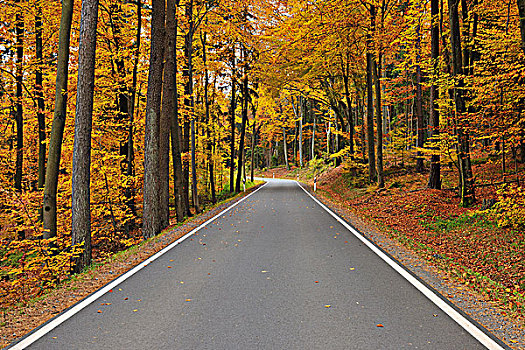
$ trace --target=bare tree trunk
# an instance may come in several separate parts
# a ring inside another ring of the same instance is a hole
[[[461,205],[465,207],[472,205],[475,201],[474,185],[470,157],[470,144],[468,130],[468,122],[462,118],[465,111],[465,105],[463,95],[464,82],[460,78],[454,89],[454,96],[456,112],[456,127],[458,139],[458,159],[460,174],[460,185]],[[451,53],[452,61],[452,75],[455,77],[463,74],[462,59],[461,42],[459,21],[458,8],[459,0],[448,0],[449,8]]]
[[[234,192],[234,186],[235,154],[235,120],[236,98],[236,71],[235,67],[236,63],[236,57],[235,42],[232,45],[232,61],[231,84],[231,95],[230,118],[230,128],[231,132],[230,143],[230,193]]]
[[[98,0],[84,0],[82,2],[78,69],[78,76],[75,123],[75,130],[73,155],[72,190],[72,246],[83,245],[83,255],[75,259],[73,270],[78,273],[91,263],[91,223],[90,200],[90,180],[91,146],[92,115],[93,109],[94,79],[96,42],[96,33],[98,18]]]
[[[519,16],[520,20],[519,21],[521,37],[521,48],[525,55],[525,0],[517,0],[517,4]]]
[[[23,155],[23,114],[22,95],[23,73],[24,24],[23,14],[21,13],[21,9],[19,9],[16,14],[15,18],[16,46],[16,75],[15,79],[16,83],[16,90],[15,94],[16,100],[16,109],[15,114],[17,142],[16,143],[16,160],[15,167],[14,186],[17,191],[21,191],[22,187]],[[15,0],[18,3],[22,0]]]
[[[166,228],[170,222],[169,199],[169,176],[170,136],[171,116],[174,112],[174,92],[170,91],[169,93],[172,98],[162,99],[162,110],[160,114],[159,127],[159,162],[158,171],[159,191],[158,195],[159,205],[159,226],[160,230]],[[174,28],[175,24],[175,19],[172,14],[176,14],[175,4],[173,0],[168,0],[165,14],[166,16],[164,38],[165,40],[163,50],[164,55],[166,55],[164,71],[162,76],[166,78],[171,75],[171,84],[161,81],[163,91],[171,89],[176,89],[174,82],[173,72],[175,71],[173,55],[176,55],[175,49],[176,33]],[[170,60],[171,65],[169,68],[166,60]],[[164,111],[164,103],[168,103]],[[168,21],[171,28],[167,29]]]
[[[251,182],[255,181],[254,180],[254,171],[255,165],[254,160],[254,156],[256,149],[256,126],[255,113],[255,109],[252,103],[252,114],[254,118],[253,122],[252,131],[252,139],[251,146],[252,144],[251,161]]]
[[[171,149],[174,171],[174,198],[177,221],[182,221],[184,217],[182,197],[181,192],[182,186],[181,182],[182,178],[182,167],[180,153],[180,133],[178,121],[178,102],[176,92],[176,75],[177,71],[176,62],[176,46],[177,24],[176,10],[179,2],[175,0],[168,0],[166,10],[166,44],[163,85],[162,92],[163,96],[162,101],[162,108],[161,115],[169,121],[169,130],[171,138]],[[168,203],[164,203],[169,205],[169,197],[167,197]]]
[[[373,95],[373,83],[372,79],[373,73],[373,41],[372,36],[369,32],[367,35],[367,49],[366,53],[367,77],[367,133],[368,155],[368,162],[369,182],[374,183],[377,177],[375,161],[375,152],[374,129],[374,118]],[[371,33],[375,32],[375,25],[376,9],[374,5],[370,5],[370,19]]]
[[[210,180],[210,184],[212,199],[212,203],[215,204],[216,202],[215,178],[214,173],[213,150],[213,144],[211,134],[213,120],[211,120],[210,113],[210,103],[208,94],[209,80],[209,74],[207,66],[206,45],[206,33],[204,33],[202,39],[202,44],[204,71],[205,69],[204,94],[205,112],[206,122],[207,140],[206,144],[208,156],[208,167]]]
[[[172,17],[174,21],[167,21],[168,30],[172,32],[172,42],[168,44],[172,46],[170,53],[173,56],[169,59],[174,62],[170,70],[167,66],[164,70],[171,74],[165,78],[172,80],[172,88],[168,90],[168,94],[165,98],[173,100],[173,112],[170,116],[170,123],[171,143],[173,166],[175,207],[176,211],[177,219],[181,223],[184,219],[185,213],[189,211],[183,197],[183,175],[181,155],[181,132],[179,122],[178,95],[177,90],[177,57],[176,52],[177,22],[176,10],[179,4],[179,0],[169,0],[174,3],[168,5],[167,18]]]
[[[439,25],[439,0],[431,0],[431,14],[432,18],[431,29],[431,54],[433,74],[433,81],[430,93],[431,123],[430,136],[436,137],[439,133],[439,114],[436,101],[439,97],[438,87],[436,83],[438,72],[439,46],[439,38],[440,34]],[[431,163],[428,187],[432,189],[441,189],[440,168],[440,156],[434,153],[431,157]]]
[[[416,37],[416,102],[417,126],[417,147],[422,148],[424,144],[424,125],[422,105],[422,100],[421,71],[420,61],[421,59],[421,34],[420,32],[421,28],[418,23],[416,30],[417,39]],[[421,151],[417,151],[416,156],[416,171],[421,174],[424,170],[424,160]]]
[[[62,0],[62,10],[59,34],[59,43],[57,65],[56,87],[54,113],[49,143],[48,160],[46,170],[46,176],[44,188],[43,207],[43,222],[44,230],[43,237],[46,239],[55,237],[57,233],[57,198],[58,178],[64,129],[66,116],[67,100],[68,65],[69,57],[70,36],[73,10],[73,0]]]
[[[302,138],[303,130],[303,109],[302,104],[299,99],[298,105],[298,109],[300,109],[299,114],[299,146],[298,144],[299,152],[299,160],[300,168],[304,167],[303,166],[303,142]]]
[[[315,140],[316,122],[316,117],[315,113],[312,113],[313,121],[312,133],[311,152],[311,159],[314,159],[315,155]],[[304,108],[303,111],[304,112],[306,108]],[[306,105],[306,102],[303,103]]]
[[[287,137],[286,133],[286,129],[287,128],[283,127],[283,144],[285,161],[286,167],[288,170],[290,169],[288,157],[287,142],[286,137]]]
[[[165,38],[165,0],[153,0],[152,5],[152,25],[150,59],[150,64],[148,78],[148,86],[146,108],[145,139],[144,140],[144,172],[143,201],[143,220],[142,233],[144,238],[149,238],[158,234],[162,230],[159,209],[159,174],[158,170],[159,162],[159,135],[163,66]]]
[[[193,93],[192,77],[190,77],[192,59],[194,27],[193,16],[193,0],[189,0],[185,6],[185,14],[188,27],[184,37],[185,42],[184,47],[185,67],[183,68],[184,90],[185,95],[184,100],[185,112],[183,129],[182,152],[186,155],[183,160],[183,198],[187,209],[186,216],[191,216],[190,207],[189,191],[190,183],[189,179],[190,157],[187,156],[190,152],[191,126],[192,113]]]
[[[355,128],[354,121],[352,113],[352,108],[350,95],[349,84],[348,70],[347,68],[347,73],[343,76],[344,80],[345,96],[347,106],[348,116],[347,114],[348,119],[349,131],[349,139],[350,153],[351,157],[353,157],[355,152],[354,147],[354,140]]]
[[[242,94],[243,99],[242,102],[242,120],[240,137],[238,153],[238,162],[237,166],[238,168],[236,182],[236,192],[240,192],[240,186],[243,167],[244,142],[245,136],[246,127],[248,116],[248,104],[249,100],[248,79],[248,74],[245,66],[244,71]],[[244,48],[244,58],[246,61],[246,53]]]
[[[376,114],[377,143],[377,180],[378,188],[383,188],[384,186],[383,156],[383,134],[382,129],[383,123],[382,119],[381,96],[381,83],[380,85],[381,67],[382,56],[383,55],[379,54],[378,61],[375,65],[374,73],[376,94],[375,104]]]
[[[43,91],[43,75],[42,71],[43,49],[43,43],[42,34],[43,30],[42,17],[42,8],[39,3],[36,8],[35,23],[35,42],[37,65],[35,76],[35,93],[37,101],[38,139],[38,173],[37,188],[40,189],[44,187],[45,177],[45,168],[46,148],[45,144],[46,134],[45,113],[44,115],[45,105]]]
[[[133,140],[134,130],[135,102],[137,86],[137,81],[138,67],[140,55],[139,49],[140,49],[142,21],[142,4],[141,0],[137,0],[137,27],[135,41],[135,54],[132,75],[132,84],[128,110],[129,110],[129,120],[127,140],[127,147],[126,162],[127,166],[126,173],[127,176],[134,176],[134,144]],[[136,216],[136,212],[134,196],[135,191],[133,186],[127,186],[125,192],[126,204],[130,210],[133,216]],[[130,222],[126,223],[125,228],[127,234],[130,230],[130,229],[134,224],[134,217]]]

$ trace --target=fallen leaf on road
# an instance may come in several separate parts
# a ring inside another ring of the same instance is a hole
[[[186,302],[189,302],[193,299],[185,299]]]
[[[171,266],[167,266],[167,268],[171,268]]]
[[[102,313],[102,311],[101,310],[97,310],[97,313]]]
[[[332,306],[328,304],[323,306],[326,308],[330,308]]]
[[[385,327],[381,324],[377,324],[376,326],[381,328]]]
[[[134,309],[133,312],[137,312],[138,310],[139,309]]]
[[[319,281],[314,281],[314,283],[319,283]]]
[[[265,270],[260,271],[263,273],[264,273],[268,272]]]
[[[351,267],[350,269],[351,271],[355,270],[355,268]]]

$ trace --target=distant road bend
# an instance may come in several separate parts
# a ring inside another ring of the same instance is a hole
[[[410,283],[400,267],[387,262],[311,197],[295,181],[270,179],[266,185],[171,249],[143,264],[141,268],[121,277],[122,283],[110,285],[75,310],[70,310],[26,337],[12,348],[49,349],[452,349],[501,349],[505,347],[464,319],[453,320],[444,306],[444,311],[429,299],[441,300],[418,287],[417,282]]]

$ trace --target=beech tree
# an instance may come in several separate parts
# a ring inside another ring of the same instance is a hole
[[[162,230],[162,224],[160,210],[160,202],[159,193],[160,189],[159,168],[159,142],[163,67],[165,40],[165,0],[153,0],[152,15],[151,44],[150,54],[146,111],[145,135],[144,140],[144,177],[143,222],[142,233],[145,238],[152,237],[157,234]]]
[[[75,124],[75,140],[73,152],[72,197],[72,246],[82,245],[83,249],[82,255],[75,259],[74,271],[79,272],[91,263],[91,222],[90,199],[91,136],[93,105],[96,40],[98,17],[98,0],[83,0],[82,5],[79,50],[79,65],[77,89]]]
[[[46,171],[43,201],[43,222],[44,232],[43,237],[47,239],[57,236],[57,194],[59,171],[62,148],[62,144],[66,119],[68,91],[67,87],[68,77],[68,66],[70,46],[70,36],[73,11],[73,0],[63,0],[59,34],[58,52],[54,112],[49,143],[48,157]]]

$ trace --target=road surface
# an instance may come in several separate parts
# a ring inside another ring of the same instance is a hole
[[[470,349],[484,349],[481,344],[357,238],[317,203],[294,181],[270,180],[267,185],[129,278],[33,343],[29,349]]]

